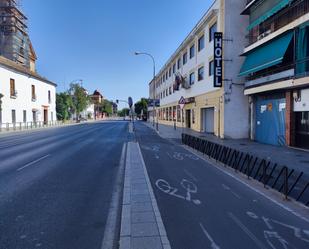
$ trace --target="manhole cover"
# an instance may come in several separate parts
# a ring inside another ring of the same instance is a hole
[[[248,144],[242,143],[239,144],[242,146],[246,146]]]

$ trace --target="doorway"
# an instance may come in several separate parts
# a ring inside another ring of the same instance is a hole
[[[187,128],[191,128],[191,110],[186,110],[186,126]]]
[[[295,145],[298,147],[302,148],[309,149],[309,111],[305,111],[303,112],[295,112]]]
[[[46,125],[48,122],[48,110],[46,109],[44,109],[44,124]]]
[[[201,131],[205,133],[206,133],[214,134],[214,109],[213,107],[211,108],[205,108],[201,109]]]
[[[285,145],[286,141],[285,133],[286,127],[285,129],[286,102],[285,97],[281,99],[258,99],[256,102],[256,120],[255,139],[257,142],[274,145],[281,146]]]

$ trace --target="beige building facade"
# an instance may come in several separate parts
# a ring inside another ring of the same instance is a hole
[[[178,127],[187,127],[199,132],[210,133],[222,138],[228,137],[235,138],[245,138],[249,136],[248,115],[248,98],[243,94],[244,86],[241,81],[237,76],[244,58],[239,57],[243,49],[245,42],[245,36],[244,31],[248,23],[247,17],[240,15],[240,10],[246,6],[246,0],[233,1],[225,0],[216,0],[174,53],[156,76],[155,89],[153,86],[153,80],[149,85],[150,97],[154,96],[160,100],[160,107],[157,108],[155,118],[160,124],[174,125]],[[222,87],[214,87],[215,62],[214,51],[214,37],[216,32],[222,32],[223,37],[222,42],[223,47],[222,66]],[[185,104],[182,110],[179,104],[179,100],[183,97],[185,100]],[[152,121],[151,115],[149,120]]]

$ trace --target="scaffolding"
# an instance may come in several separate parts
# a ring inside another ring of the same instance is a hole
[[[28,68],[30,67],[30,40],[28,35],[27,24],[27,17],[22,13],[21,9],[20,0],[0,0],[0,55],[6,58],[16,62],[23,65]]]

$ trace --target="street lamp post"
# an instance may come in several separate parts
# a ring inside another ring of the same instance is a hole
[[[136,52],[133,54],[138,55],[145,55],[151,58],[153,63],[153,97],[154,95],[153,104],[153,126],[155,126],[155,118],[156,108],[155,104],[156,94],[156,65],[154,57],[150,54],[145,52]],[[158,117],[157,115],[156,130],[158,130]]]

